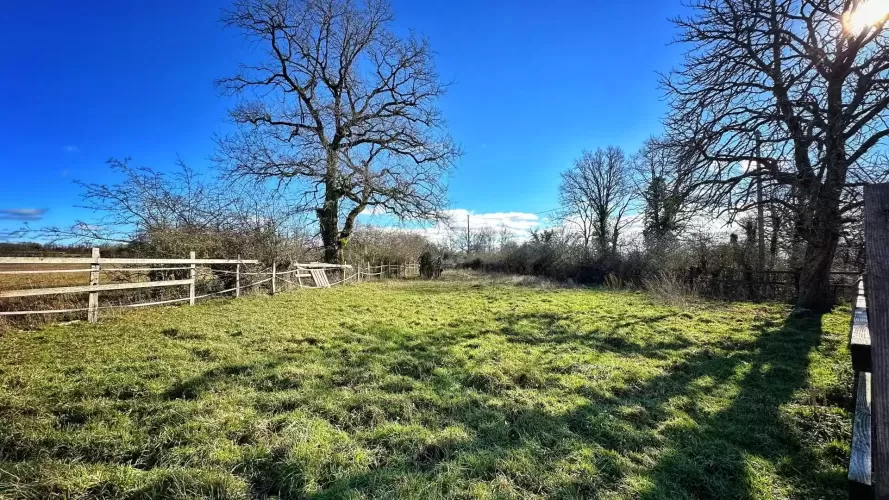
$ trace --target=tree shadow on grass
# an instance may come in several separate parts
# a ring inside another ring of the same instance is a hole
[[[504,476],[521,489],[563,498],[592,498],[604,491],[619,491],[621,480],[632,473],[647,481],[644,498],[749,498],[772,488],[763,477],[782,476],[781,487],[793,496],[820,496],[842,490],[842,477],[814,478],[811,473],[815,457],[790,431],[780,408],[793,399],[795,392],[808,384],[809,356],[821,339],[821,318],[787,319],[782,325],[759,325],[756,338],[724,345],[694,345],[687,341],[613,344],[607,332],[578,333],[549,326],[546,334],[526,336],[528,344],[575,345],[631,356],[664,359],[666,350],[684,356],[653,378],[582,394],[587,401],[561,413],[503,392],[527,389],[520,379],[502,381],[473,378],[464,361],[455,361],[453,347],[475,336],[429,332],[429,336],[404,335],[382,326],[370,327],[362,335],[386,339],[347,359],[341,370],[358,378],[333,376],[336,384],[364,384],[368,379],[359,375],[383,361],[390,372],[416,380],[434,393],[434,398],[415,401],[439,416],[441,421],[469,429],[472,439],[419,445],[413,454],[402,454],[366,472],[330,478],[317,498],[335,498],[354,490],[384,490],[408,476],[431,482],[440,471],[458,469],[466,480],[490,482]],[[564,456],[590,467],[589,472],[561,484],[546,483],[547,468]],[[528,471],[505,464],[516,457],[526,457],[531,465]],[[503,330],[511,343],[521,341],[522,332],[509,331],[509,325]],[[769,469],[768,474],[760,475],[756,467]],[[265,473],[276,475],[275,464]],[[586,446],[588,455],[576,455]]]
[[[822,334],[820,317],[806,319],[788,319],[779,329],[762,331],[747,351],[722,359],[716,359],[708,352],[691,358],[672,369],[670,373],[649,382],[645,393],[662,393],[671,397],[682,394],[685,399],[678,404],[691,419],[673,418],[662,432],[668,444],[650,474],[653,486],[644,498],[747,498],[770,491],[772,484],[758,484],[756,463],[784,476],[798,476],[792,483],[804,478],[812,459],[788,429],[780,406],[792,401],[795,392],[808,385],[810,352],[818,346]],[[710,407],[697,401],[725,382],[735,384],[739,388],[727,407]],[[699,377],[710,377],[710,383],[693,387]],[[666,411],[661,417],[669,418]]]
[[[630,355],[635,354],[657,359],[665,359],[669,353],[683,350],[693,346],[693,342],[687,338],[679,337],[667,341],[661,340],[643,343],[628,339],[621,331],[643,325],[654,325],[661,321],[674,317],[674,314],[662,314],[624,319],[616,322],[608,328],[589,331],[580,331],[563,322],[571,315],[554,313],[538,313],[509,314],[499,319],[503,325],[502,332],[510,343],[545,346],[557,349],[569,345],[579,345],[601,352],[610,352],[622,355]],[[533,332],[523,331],[519,327],[523,321],[525,326],[532,326]]]
[[[170,400],[190,400],[195,399],[202,393],[207,390],[215,383],[223,381],[231,381],[239,377],[250,378],[255,372],[272,370],[281,363],[278,360],[255,364],[229,364],[215,367],[205,371],[199,375],[177,382],[163,393],[164,398]]]
[[[574,434],[623,455],[639,452],[650,446],[664,446],[655,463],[647,472],[651,485],[643,498],[748,498],[767,493],[772,486],[766,480],[758,485],[756,462],[780,476],[793,477],[789,482],[803,489],[818,487],[807,483],[815,459],[789,430],[780,406],[792,401],[795,392],[808,385],[809,355],[819,344],[822,333],[820,317],[788,320],[775,329],[763,324],[753,328],[759,332],[754,341],[730,344],[731,352],[705,345],[693,350],[691,342],[682,341],[646,344],[614,342],[610,334],[594,336],[586,341],[587,346],[616,353],[662,358],[664,350],[686,351],[686,356],[665,373],[591,404],[583,405],[561,417]],[[562,493],[588,492],[583,484],[567,485]],[[556,331],[552,340],[575,341],[574,335]],[[725,398],[707,398],[733,386],[737,392]],[[823,478],[838,489],[843,487],[842,477]],[[540,421],[540,415],[523,415],[514,420]],[[620,415],[622,421],[608,423],[608,416]],[[727,406],[718,408],[719,399],[731,401]],[[659,434],[664,439],[661,443],[654,437]]]
[[[756,461],[779,476],[792,477],[787,483],[805,489],[818,487],[807,483],[814,459],[788,429],[780,406],[791,401],[796,391],[808,385],[809,353],[819,345],[822,332],[819,317],[799,320],[789,319],[779,328],[762,330],[753,341],[733,344],[735,351],[726,353],[706,347],[690,351],[686,342],[671,343],[608,345],[608,334],[586,344],[592,347],[632,355],[661,358],[663,349],[687,350],[687,356],[660,376],[614,391],[610,395],[590,394],[590,402],[559,416],[526,407],[500,408],[501,415],[508,424],[507,443],[499,442],[497,447],[520,446],[523,441],[537,441],[545,447],[558,448],[560,440],[578,438],[624,457],[640,453],[652,447],[663,447],[653,467],[640,463],[651,484],[644,498],[749,498],[770,491],[770,483],[757,484]],[[601,484],[592,486],[586,478],[581,482],[565,485],[555,496],[577,497],[594,496]],[[736,394],[707,400],[715,392],[730,390],[736,388]],[[842,488],[842,477],[826,478],[836,488]],[[463,422],[470,426],[481,420],[477,416]],[[622,473],[612,471],[609,479],[618,480]],[[714,406],[727,399],[730,403],[724,407]],[[557,333],[554,338],[574,339]],[[472,415],[472,410],[467,409],[460,413]]]

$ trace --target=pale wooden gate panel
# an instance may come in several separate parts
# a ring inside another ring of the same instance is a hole
[[[324,269],[311,269],[310,272],[317,287],[329,288],[330,286],[326,273]]]

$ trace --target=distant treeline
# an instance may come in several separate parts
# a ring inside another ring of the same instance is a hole
[[[69,255],[82,257],[90,255],[92,247],[83,245],[46,244],[37,242],[0,242],[0,256],[5,257],[28,257]],[[136,250],[126,245],[99,245],[103,256],[112,257],[132,256]]]

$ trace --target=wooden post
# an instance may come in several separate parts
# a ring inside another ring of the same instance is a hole
[[[271,295],[275,295],[276,293],[276,263],[273,263],[271,273],[272,271],[271,282]]]
[[[241,268],[240,259],[240,254],[238,257],[238,261],[239,261],[236,265],[236,282],[235,295],[236,297],[240,297],[240,266]]]
[[[872,400],[872,411],[873,439],[872,446],[873,481],[876,499],[889,500],[889,183],[864,186],[865,240],[867,263],[867,298],[868,322],[871,336]]]
[[[295,273],[294,273],[297,278],[298,288],[301,289],[303,288],[302,280],[301,277],[302,271],[299,267],[299,266],[298,262],[294,264],[296,271]]]
[[[92,262],[90,266],[90,279],[89,283],[90,287],[99,285],[100,267],[99,261],[100,255],[100,250],[97,246],[92,249]],[[88,299],[88,321],[95,324],[98,320],[98,306],[99,292],[90,292]]]
[[[189,287],[189,305],[194,306],[196,299],[196,264],[192,263],[190,266],[190,277],[191,283]],[[190,253],[190,258],[193,262],[196,258],[196,252],[192,251]]]

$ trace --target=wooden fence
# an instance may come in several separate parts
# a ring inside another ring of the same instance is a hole
[[[799,292],[799,271],[773,270],[758,271],[754,270],[732,269],[721,270],[717,273],[699,276],[694,283],[702,293],[709,296],[723,299],[736,300],[787,300],[795,298]],[[833,297],[844,300],[854,299],[858,279],[861,275],[861,271],[830,271],[830,292]]]
[[[384,264],[373,266],[368,263],[357,265],[357,272],[360,280],[362,277],[367,278],[403,278],[420,277],[419,263],[397,264]]]
[[[848,477],[850,498],[860,498],[889,500],[889,184],[865,186],[865,240],[867,264],[865,276],[858,282],[858,293],[854,302],[850,331],[850,348],[854,379],[855,410],[853,424],[853,434]]]
[[[418,264],[385,265],[372,266],[366,263],[358,266],[318,263],[292,263],[282,271],[274,263],[269,270],[249,271],[246,266],[259,264],[258,260],[230,259],[197,259],[193,251],[188,259],[102,258],[98,248],[93,248],[91,257],[0,257],[0,275],[53,274],[65,274],[88,273],[88,284],[11,290],[0,290],[0,299],[77,294],[87,294],[89,304],[85,307],[44,309],[40,310],[0,310],[0,316],[22,316],[86,312],[88,321],[97,322],[100,309],[143,307],[184,302],[194,305],[198,299],[230,293],[239,298],[243,290],[267,283],[271,294],[277,293],[281,284],[302,288],[323,288],[370,279],[406,278],[419,276]],[[121,305],[99,306],[100,292],[163,288],[168,287],[188,287],[188,295],[184,297]],[[212,275],[228,275],[234,286],[202,295],[197,295],[198,268],[213,265]],[[156,280],[113,283],[99,283],[102,271],[123,273],[153,273],[174,278]],[[78,269],[40,269],[41,265],[84,266]],[[3,270],[4,265],[26,266],[26,269]],[[244,278],[252,279],[251,283],[241,283]],[[336,273],[331,282],[328,272]],[[230,266],[231,270],[219,269]]]

